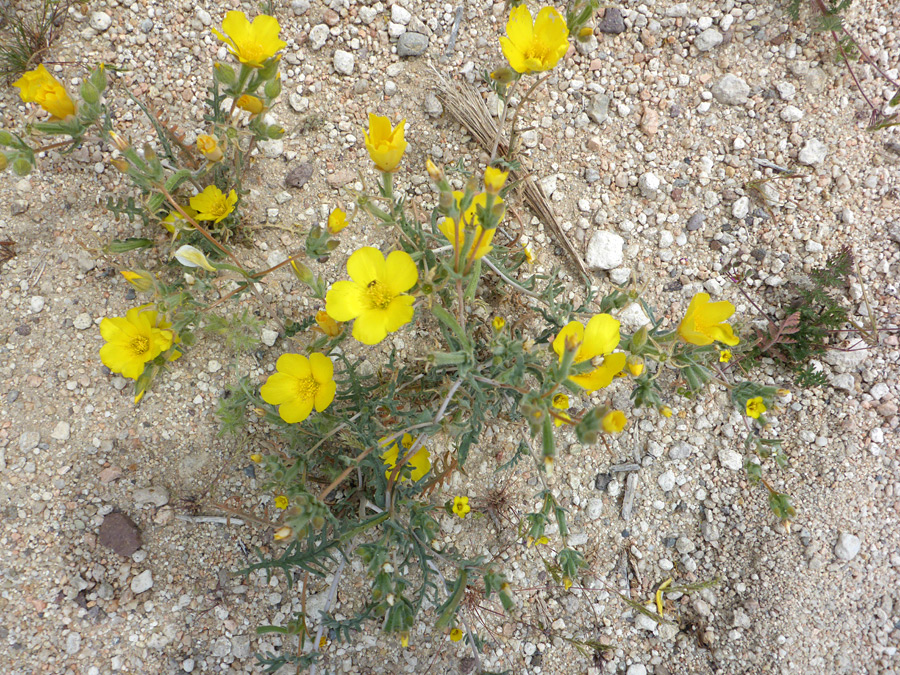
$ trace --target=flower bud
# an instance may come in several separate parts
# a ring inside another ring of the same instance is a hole
[[[128,162],[121,158],[111,159],[110,162],[111,164],[122,173],[128,173],[130,166]]]
[[[187,267],[201,267],[208,271],[215,272],[216,270],[209,262],[204,254],[198,249],[189,245],[183,245],[175,252],[174,257],[183,265]]]
[[[32,164],[26,159],[22,157],[18,157],[12,164],[13,172],[20,177],[28,175],[32,170]]]
[[[266,134],[269,139],[274,140],[282,138],[285,132],[284,128],[277,125],[269,125],[266,131]]]
[[[264,107],[263,101],[258,97],[248,94],[244,94],[238,98],[235,105],[239,108],[255,115],[260,113],[263,111]]]
[[[8,160],[5,154],[4,153],[0,153],[0,172],[4,171],[7,168],[8,164]]]
[[[222,63],[216,63],[214,67],[214,76],[217,81],[227,86],[233,85],[236,81],[236,75],[234,70],[230,65]]]
[[[153,280],[149,274],[137,272],[130,270],[122,270],[121,273],[124,278],[138,291],[145,292],[153,288]]]
[[[442,168],[435,165],[433,161],[429,158],[426,162],[426,168],[429,175],[432,181],[437,182],[441,182],[445,178]]]
[[[0,130],[0,145],[5,146],[11,146],[13,143],[13,138],[12,134],[4,130]]]
[[[109,134],[111,140],[113,144],[120,152],[126,150],[129,146],[128,142],[126,141],[114,131],[110,131]]]
[[[510,67],[501,67],[490,74],[492,79],[501,84],[510,84],[517,79],[517,75]]]
[[[107,83],[106,69],[104,64],[101,64],[90,74],[89,79],[92,85],[100,92],[106,89]]]
[[[341,208],[335,208],[328,217],[327,226],[327,230],[332,234],[336,234],[346,227],[348,223],[347,221],[346,214]]]
[[[485,191],[490,194],[497,195],[503,187],[508,177],[509,173],[508,171],[503,171],[494,167],[487,167],[484,178]]]
[[[448,192],[441,192],[439,199],[439,208],[445,211],[450,209],[454,202],[455,198],[452,192],[446,191]]]
[[[291,527],[287,526],[283,526],[277,530],[274,534],[274,540],[283,540],[288,538],[292,536],[293,532]]]
[[[197,148],[206,158],[209,162],[219,162],[223,157],[223,153],[216,138],[210,135],[204,134],[198,136],[196,142]]]
[[[282,86],[280,77],[274,77],[266,83],[264,90],[265,96],[270,100],[278,97],[282,90]]]
[[[264,63],[263,67],[258,70],[258,74],[261,80],[271,80],[277,73],[280,60],[280,56],[276,56],[269,59]]]
[[[648,330],[646,325],[644,325],[633,335],[631,343],[632,350],[636,353],[639,353],[647,343],[648,337]]]
[[[154,162],[157,158],[157,155],[149,143],[144,143],[143,148],[143,155],[146,160],[150,162]]]
[[[85,81],[82,85],[80,91],[81,97],[87,104],[97,104],[100,99],[100,93],[96,87],[89,81]]]
[[[312,272],[307,266],[294,260],[292,260],[290,264],[295,275],[301,282],[308,284],[312,283],[314,279]]]

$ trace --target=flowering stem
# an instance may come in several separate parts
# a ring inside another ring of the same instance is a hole
[[[383,187],[382,192],[384,197],[389,201],[392,215],[394,210],[393,195],[393,174],[389,172],[382,172],[383,182]]]
[[[229,115],[233,114],[237,106],[237,102],[243,91],[251,71],[250,67],[244,64],[241,65],[241,70],[238,81],[234,89],[234,94],[231,107],[229,113]]]
[[[551,73],[549,71],[546,75],[536,81],[529,89],[517,105],[512,118],[510,135],[509,152],[508,160],[514,152],[515,142],[517,133],[516,126],[519,113],[522,107],[539,85],[548,79]]]
[[[499,144],[501,133],[506,120],[508,108],[507,103],[511,97],[520,79],[516,79],[510,86],[503,101],[504,103],[503,109],[501,112],[498,127],[492,144],[492,148],[490,158],[488,163],[489,167],[496,157],[496,154]]]

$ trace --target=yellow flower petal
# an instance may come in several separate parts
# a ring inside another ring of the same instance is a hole
[[[543,7],[532,22],[532,16],[526,5],[522,4],[512,11],[506,27],[507,37],[500,37],[501,48],[512,69],[521,74],[551,70],[565,54],[568,48],[568,29],[564,20],[557,10],[551,7]]]
[[[418,271],[416,266],[410,255],[403,251],[393,251],[387,256],[384,266],[385,270],[391,270],[384,279],[385,283],[389,286],[392,291],[398,295],[407,291],[413,287],[418,282]]]
[[[266,15],[258,15],[251,24],[243,12],[235,11],[229,11],[222,23],[222,29],[226,35],[213,28],[212,31],[220,40],[224,41],[233,55],[237,57],[240,62],[254,68],[260,68],[270,58],[288,44],[279,39],[280,25],[274,17]]]
[[[41,63],[35,70],[24,73],[13,85],[20,89],[20,96],[24,102],[35,102],[55,118],[64,119],[76,113],[76,106],[61,83],[49,73],[45,66]]]
[[[365,286],[352,281],[337,281],[329,290],[326,297],[326,313],[337,321],[345,322],[352,320],[363,313],[366,308]]]
[[[363,247],[354,252],[347,261],[347,270],[349,275],[354,282],[367,286],[374,280],[386,280],[385,265],[385,258],[378,249],[371,247]]]
[[[365,135],[365,144],[371,159],[382,172],[392,172],[397,168],[408,145],[404,138],[405,119],[398,123],[396,127],[392,129],[388,118],[369,113],[369,128]]]

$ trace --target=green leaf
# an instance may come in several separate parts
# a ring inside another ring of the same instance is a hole
[[[465,569],[461,569],[455,583],[453,592],[446,602],[439,609],[441,613],[435,625],[436,630],[442,630],[450,626],[456,614],[457,607],[464,596],[467,580],[467,573]]]
[[[117,254],[143,248],[150,248],[154,244],[153,240],[142,238],[128,238],[124,240],[114,240],[102,248],[105,252],[111,254]]]

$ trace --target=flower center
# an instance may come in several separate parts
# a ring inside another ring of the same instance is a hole
[[[228,213],[228,205],[224,196],[221,198],[217,198],[209,205],[209,213],[217,217],[225,217]]]
[[[148,338],[144,336],[138,336],[133,339],[130,344],[130,348],[136,356],[142,356],[148,352],[150,347],[150,342]]]
[[[371,308],[383,310],[389,306],[395,296],[389,287],[383,283],[377,280],[372,280],[366,288],[366,296],[370,304]]]
[[[534,59],[542,64],[549,61],[550,53],[548,46],[541,42],[535,41],[530,44],[524,52],[525,60]]]
[[[312,377],[306,377],[308,378],[298,379],[297,382],[296,389],[298,397],[304,400],[308,400],[315,399],[320,384]]]
[[[240,55],[244,61],[251,63],[262,63],[265,59],[265,51],[262,45],[257,42],[246,42],[240,45]]]

